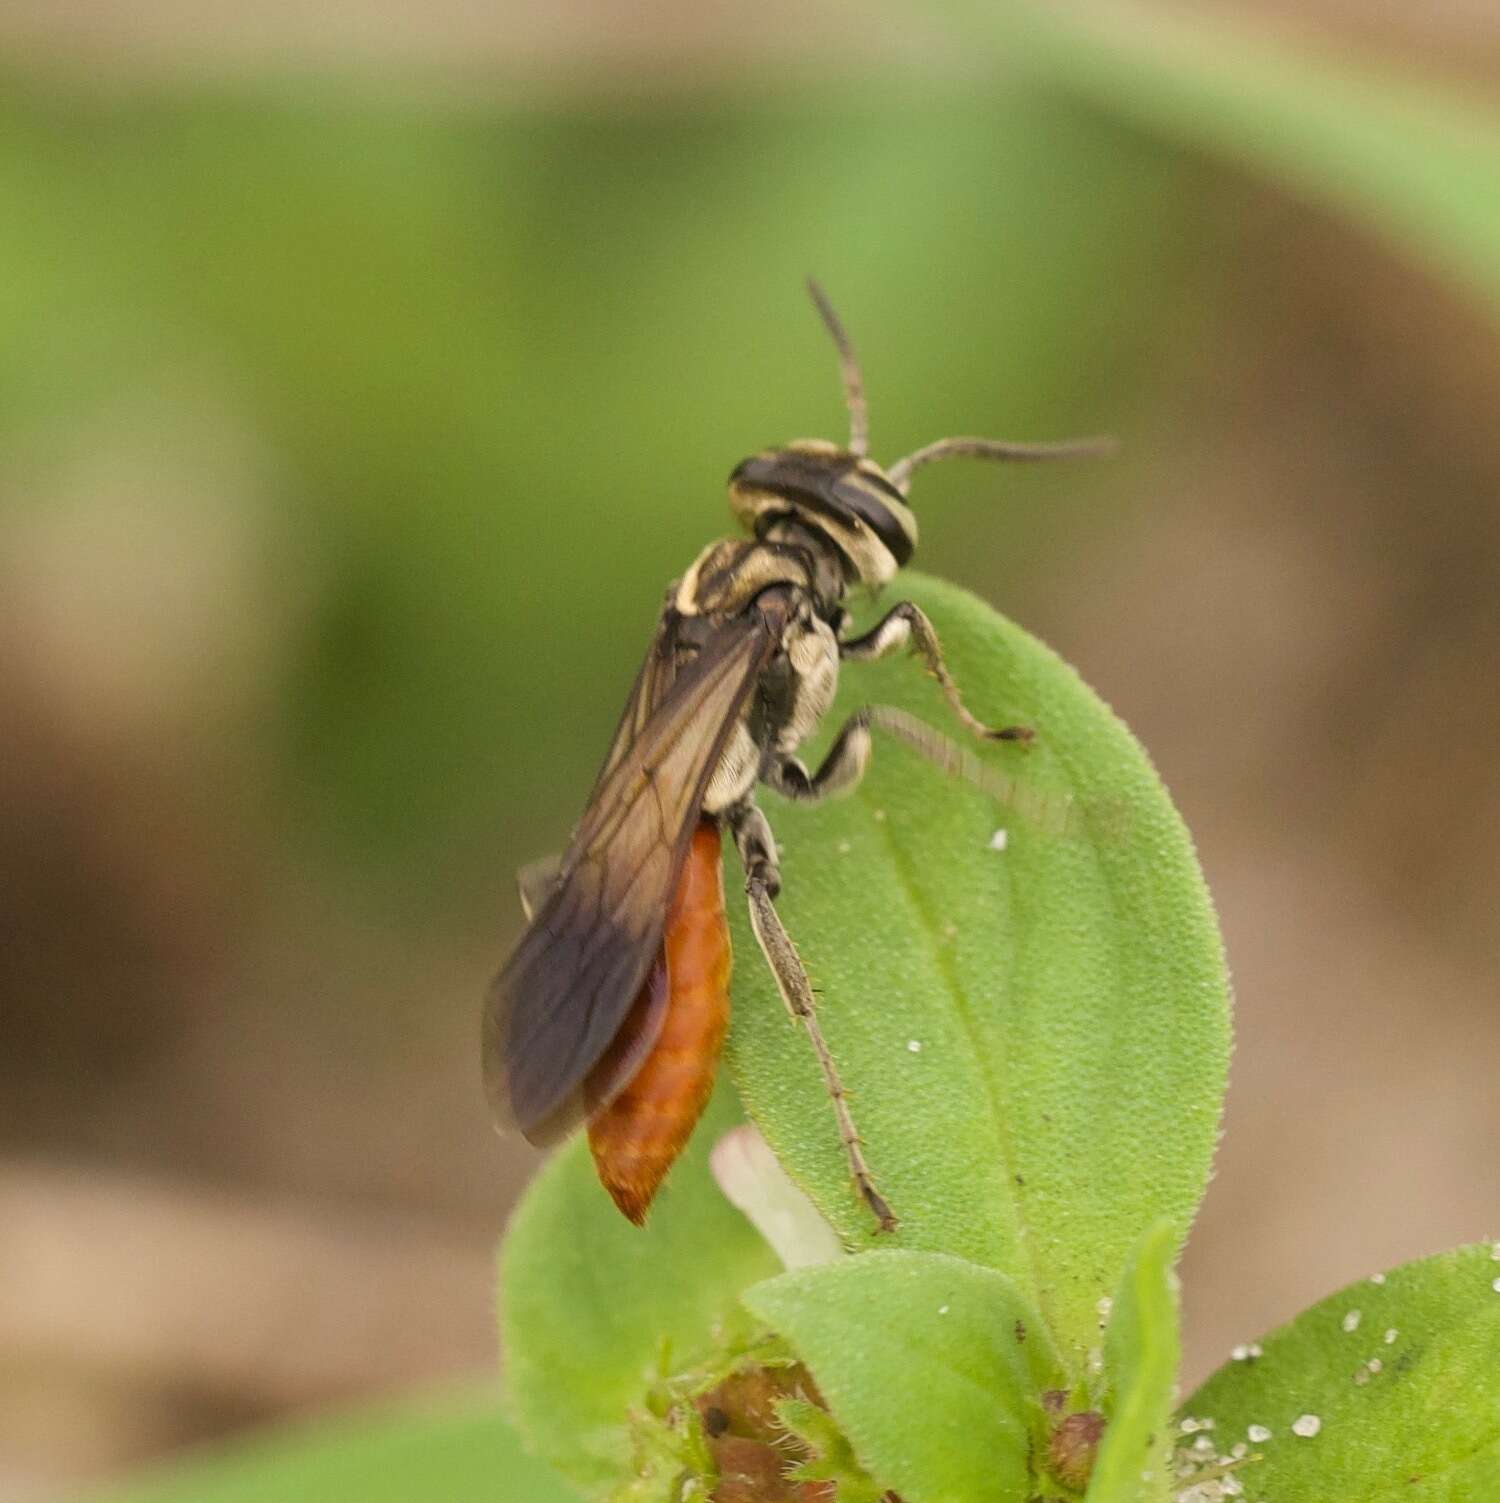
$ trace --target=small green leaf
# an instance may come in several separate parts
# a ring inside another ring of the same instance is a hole
[[[812,1452],[812,1458],[787,1469],[787,1476],[799,1481],[830,1482],[836,1485],[838,1503],[879,1503],[885,1491],[859,1464],[847,1439],[833,1416],[826,1410],[808,1401],[791,1398],[776,1403],[776,1414],[782,1426]]]
[[[1227,1363],[1187,1403],[1183,1412],[1193,1420],[1212,1419],[1215,1445],[1223,1453],[1242,1442],[1261,1458],[1238,1472],[1249,1503],[1326,1503],[1332,1499],[1379,1503],[1481,1503],[1498,1495],[1500,1470],[1500,1261],[1489,1244],[1443,1253],[1347,1287],[1262,1340],[1263,1356]]]
[[[769,1248],[712,1183],[705,1160],[715,1139],[740,1118],[731,1093],[720,1090],[658,1197],[644,1231],[622,1218],[596,1180],[586,1141],[580,1135],[558,1152],[526,1194],[511,1224],[504,1248],[501,1290],[502,1332],[512,1406],[518,1427],[534,1450],[591,1493],[623,1481],[631,1465],[630,1412],[642,1408],[653,1381],[711,1355],[716,1343],[730,1343],[749,1326],[737,1302],[740,1292],[779,1267]]]
[[[491,1397],[464,1396],[441,1408],[431,1405],[384,1409],[291,1430],[238,1446],[219,1455],[162,1468],[150,1477],[99,1498],[98,1503],[414,1503],[424,1499],[447,1503],[574,1503],[576,1497],[547,1466],[527,1456]]]
[[[1162,1222],[1145,1235],[1125,1273],[1110,1310],[1103,1351],[1106,1379],[1109,1386],[1108,1422],[1086,1498],[1089,1503],[1130,1503],[1166,1497],[1171,1450],[1170,1429],[1179,1357],[1176,1282],[1172,1267],[1176,1251],[1176,1232],[1170,1223]]]
[[[1015,779],[1023,813],[933,768],[902,745],[881,737],[864,784],[850,798],[811,808],[763,798],[782,849],[782,915],[806,965],[870,1164],[901,1222],[894,1245],[948,1253],[1004,1271],[1026,1301],[1042,1311],[1076,1379],[1098,1334],[1096,1307],[1146,1228],[1166,1217],[1182,1235],[1202,1194],[1216,1137],[1228,1046],[1227,984],[1215,923],[1187,833],[1138,743],[1072,670],[1044,646],[959,588],[917,575],[901,575],[897,588],[933,618],[955,677],[974,712],[993,725],[1026,724],[1038,733],[1032,746],[967,743],[992,772]],[[743,903],[733,903],[737,959],[730,1064],[747,1106],[788,1170],[852,1246],[881,1245],[868,1212],[852,1193],[832,1112],[806,1039],[789,1021],[742,916]],[[845,712],[870,701],[893,703],[957,738],[965,735],[914,661],[848,667],[822,745]]]
[[[960,1503],[977,1498],[1019,1503],[1028,1496],[1030,1428],[1038,1412],[1036,1395],[1059,1381],[1061,1369],[1029,1304],[1003,1274],[942,1255],[890,1250],[789,1273],[754,1288],[743,1297],[747,1308],[783,1337],[807,1365],[864,1469],[909,1503]]]

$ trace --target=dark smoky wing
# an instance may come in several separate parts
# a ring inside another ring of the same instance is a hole
[[[486,1006],[483,1047],[486,1085],[497,1121],[517,1128],[534,1143],[552,1142],[587,1113],[581,1087],[625,1020],[658,950],[663,926],[707,782],[779,634],[760,614],[731,621],[710,634],[636,737],[606,768],[564,858],[558,883],[543,903],[491,989]]]
[[[640,736],[651,717],[667,697],[676,677],[680,616],[672,606],[669,602],[658,621],[656,632],[636,677],[590,797],[591,804],[607,779]]]

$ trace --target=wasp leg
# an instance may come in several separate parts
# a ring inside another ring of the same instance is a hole
[[[861,1197],[875,1217],[880,1231],[895,1231],[898,1221],[877,1189],[862,1150],[861,1141],[848,1108],[845,1090],[831,1053],[817,1021],[813,991],[797,951],[780,920],[772,899],[781,886],[775,844],[765,815],[749,800],[727,814],[747,875],[746,888],[752,927],[790,1015],[805,1027],[832,1102],[851,1175]]]
[[[871,755],[870,711],[867,707],[852,714],[844,723],[816,773],[810,774],[802,760],[790,756],[772,755],[762,773],[762,780],[775,791],[792,800],[811,803],[850,792],[863,777]]]
[[[963,778],[1007,803],[1013,799],[1017,785],[1011,778],[981,762],[977,757],[919,719],[893,706],[870,705],[853,712],[843,724],[818,770],[811,774],[798,757],[772,755],[762,773],[762,779],[771,789],[796,802],[814,803],[850,792],[863,778],[873,751],[871,728],[887,732],[948,774]]]
[[[846,720],[818,771],[812,775],[796,757],[772,756],[761,775],[766,785],[792,800],[810,804],[850,791],[865,774],[872,751],[871,730],[878,730],[890,735],[945,773],[968,782],[1005,807],[1014,809],[1039,828],[1063,835],[1074,828],[1079,815],[1071,796],[1032,788],[998,768],[993,767],[916,716],[892,705],[869,705],[856,711]]]
[[[764,814],[749,798],[725,813],[747,878],[747,884],[758,882],[772,900],[779,894],[781,883],[778,850],[769,823]]]
[[[968,730],[979,738],[1023,742],[1031,740],[1034,734],[1030,728],[1019,726],[991,728],[972,715],[963,702],[960,692],[947,668],[936,631],[924,613],[913,602],[899,602],[864,635],[839,643],[841,659],[847,661],[873,661],[909,645],[921,657],[927,670],[938,683],[954,715]]]
[[[853,712],[843,724],[817,772],[810,774],[799,758],[773,754],[762,771],[762,779],[771,789],[796,802],[813,803],[851,791],[865,775],[873,749],[871,729],[875,727],[892,735],[945,772],[967,780],[1005,802],[1012,800],[1016,784],[1008,776],[986,766],[974,755],[919,719],[893,706],[870,705]]]

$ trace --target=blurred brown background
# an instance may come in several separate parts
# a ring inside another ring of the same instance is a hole
[[[492,1138],[476,1084],[477,999],[515,926],[510,870],[559,839],[588,783],[664,583],[725,520],[722,475],[745,451],[840,421],[833,368],[799,286],[808,269],[825,278],[863,351],[879,453],[952,429],[1042,437],[1103,427],[1122,434],[1124,458],[1089,473],[936,473],[923,498],[923,567],[968,583],[1060,649],[1141,734],[1196,832],[1236,974],[1239,1037],[1220,1164],[1184,1269],[1189,1379],[1339,1282],[1499,1228],[1500,700],[1500,351],[1493,298],[1310,192],[1146,130],[1022,66],[981,67],[926,13],[696,7],[230,6],[0,2],[0,974],[0,1501],[48,1499],[175,1447],[285,1414],[493,1369],[491,1246],[533,1158]],[[1408,9],[1334,0],[1296,9],[1294,45],[1495,96],[1500,20],[1477,3]],[[1240,21],[1285,24],[1292,8],[1243,6]]]

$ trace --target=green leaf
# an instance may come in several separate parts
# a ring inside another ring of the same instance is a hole
[[[1113,1300],[1104,1343],[1105,1376],[1109,1386],[1108,1423],[1086,1497],[1089,1503],[1130,1503],[1167,1496],[1167,1466],[1171,1456],[1170,1427],[1179,1358],[1176,1288],[1173,1266],[1177,1239],[1171,1223],[1160,1223],[1144,1236]]]
[[[748,1325],[737,1301],[742,1290],[779,1267],[768,1247],[721,1194],[707,1172],[707,1153],[718,1136],[740,1118],[731,1094],[721,1089],[658,1197],[644,1231],[625,1221],[597,1182],[585,1140],[580,1135],[559,1151],[528,1190],[512,1222],[504,1247],[501,1290],[502,1330],[511,1400],[517,1426],[532,1448],[586,1490],[602,1490],[621,1482],[630,1467],[629,1415],[642,1407],[652,1381],[707,1357]]]
[[[835,1483],[838,1503],[880,1503],[885,1491],[859,1464],[847,1439],[836,1420],[828,1411],[809,1401],[789,1398],[777,1402],[776,1415],[783,1427],[813,1453],[812,1458],[787,1469],[787,1476],[800,1481]]]
[[[1490,104],[1406,69],[1360,64],[1343,55],[1278,42],[1270,32],[1230,21],[1190,19],[1155,8],[1148,17],[1115,9],[1027,6],[1021,13],[1031,24],[1016,26],[1013,12],[1001,23],[1008,41],[1026,41],[1017,51],[1054,82],[1176,138],[1235,156],[1359,217],[1401,245],[1412,247],[1500,304],[1500,113]],[[992,28],[995,11],[986,8],[983,24]]]
[[[1062,1372],[1031,1307],[1003,1274],[942,1255],[890,1250],[789,1273],[754,1288],[743,1297],[748,1308],[783,1337],[807,1365],[865,1470],[909,1503],[956,1503],[969,1499],[1022,1500],[1028,1496],[1030,1425],[1038,1411],[1035,1396],[1058,1381]]]
[[[440,1408],[430,1405],[378,1410],[288,1431],[210,1457],[176,1464],[100,1498],[97,1503],[433,1503],[568,1503],[576,1497],[548,1467],[526,1455],[491,1397],[466,1396]]]
[[[993,771],[1015,777],[1028,819],[882,738],[864,783],[850,798],[812,808],[762,800],[781,844],[784,887],[778,904],[820,997],[820,1014],[875,1175],[902,1222],[892,1245],[947,1252],[1006,1272],[1026,1301],[1041,1310],[1075,1378],[1098,1335],[1096,1307],[1145,1230],[1164,1217],[1182,1234],[1202,1193],[1216,1137],[1228,1049],[1227,985],[1217,931],[1186,831],[1138,743],[1072,670],[1044,646],[961,589],[918,575],[902,575],[896,588],[931,615],[970,707],[990,724],[1027,723],[1038,733],[1032,746],[969,744]],[[851,1245],[877,1245],[871,1218],[852,1193],[832,1113],[806,1038],[789,1021],[735,902],[736,968],[729,1061],[745,1102],[789,1171]],[[848,668],[823,744],[842,713],[870,700],[893,703],[960,737],[936,687],[911,660]]]
[[[1495,1497],[1500,1468],[1500,1265],[1495,1247],[1485,1245],[1446,1252],[1347,1287],[1262,1340],[1263,1356],[1226,1364],[1187,1402],[1184,1412],[1192,1422],[1211,1418],[1216,1449],[1224,1453],[1240,1442],[1262,1458],[1239,1472],[1248,1503],[1325,1503],[1331,1499],[1358,1499],[1360,1503],[1477,1503]]]

